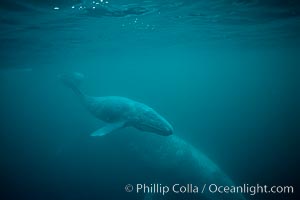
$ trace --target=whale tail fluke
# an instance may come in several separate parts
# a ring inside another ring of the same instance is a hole
[[[84,78],[84,75],[78,72],[74,72],[72,73],[62,74],[58,75],[58,79],[66,86],[70,88],[78,95],[82,95],[82,93],[80,89],[80,86]]]

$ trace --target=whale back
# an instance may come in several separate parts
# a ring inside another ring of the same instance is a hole
[[[162,183],[170,186],[176,183],[178,183],[182,185],[191,184],[201,187],[205,184],[214,184],[226,186],[234,186],[234,183],[219,166],[210,159],[202,152],[181,138],[175,135],[168,137],[159,137],[149,135],[138,138],[147,142],[147,144],[151,144],[151,150],[146,145],[141,145],[137,142],[132,145],[134,148],[128,150],[132,151],[131,155],[136,155],[140,160],[142,162],[163,174],[174,174],[170,176],[157,177],[152,180],[149,180],[149,183]],[[194,198],[191,199],[216,200],[245,200],[242,194],[236,193],[227,194],[217,193],[211,193],[207,190],[202,193],[193,194]],[[171,199],[180,197],[184,200],[187,194],[179,195],[170,193],[164,196],[160,194],[153,194],[146,194],[144,200],[154,200]]]
[[[116,122],[119,121],[126,121],[130,118],[134,111],[133,106],[134,105],[133,101],[127,98],[115,96],[96,97],[92,97],[88,96],[85,101],[85,105],[90,112],[97,118],[105,122],[110,123]]]

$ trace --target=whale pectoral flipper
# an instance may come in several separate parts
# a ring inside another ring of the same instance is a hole
[[[125,123],[124,121],[119,121],[121,122],[110,123],[99,129],[92,133],[91,136],[103,136],[112,132],[123,127]]]

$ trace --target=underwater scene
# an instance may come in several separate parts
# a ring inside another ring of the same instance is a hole
[[[0,93],[1,124],[0,131],[1,179],[0,200],[207,200],[297,200],[299,185],[300,82],[300,2],[296,0],[0,0]]]

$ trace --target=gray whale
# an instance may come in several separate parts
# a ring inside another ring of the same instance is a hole
[[[173,132],[173,128],[171,124],[163,117],[150,107],[142,103],[132,100],[128,98],[116,96],[109,96],[97,97],[89,96],[83,93],[79,87],[81,82],[84,77],[81,73],[71,73],[69,74],[65,74],[59,75],[59,79],[67,86],[71,88],[80,99],[84,106],[97,118],[107,123],[108,124],[93,133],[92,132],[91,136],[102,136],[124,127],[133,127],[142,131],[150,132],[165,136],[171,135]]]
[[[99,161],[93,161],[93,165],[89,166],[91,170],[100,168],[104,171],[97,173],[96,178],[93,173],[91,179],[94,179],[94,183],[100,185],[110,181],[111,176],[117,176],[109,186],[112,187],[115,194],[114,198],[110,198],[112,193],[104,191],[101,195],[102,199],[133,199],[156,200],[172,200],[176,199],[201,200],[245,200],[244,196],[239,193],[209,193],[208,186],[212,184],[227,186],[232,186],[236,184],[230,179],[222,169],[202,152],[191,144],[176,134],[166,137],[161,137],[155,134],[140,134],[139,131],[132,129],[125,129],[122,134],[110,134],[98,141],[90,140],[89,144],[92,152],[115,152],[106,157],[106,154],[98,153],[88,158]],[[137,183],[168,185],[171,189],[172,185],[177,184],[184,185],[191,184],[199,186],[199,193],[191,193],[175,194],[171,191],[164,195],[156,193],[145,193],[141,192],[137,194],[135,190],[130,193],[126,193],[124,189],[126,184],[132,184],[135,188]],[[201,193],[202,185],[206,184],[207,190]],[[117,164],[111,167],[111,163]]]

